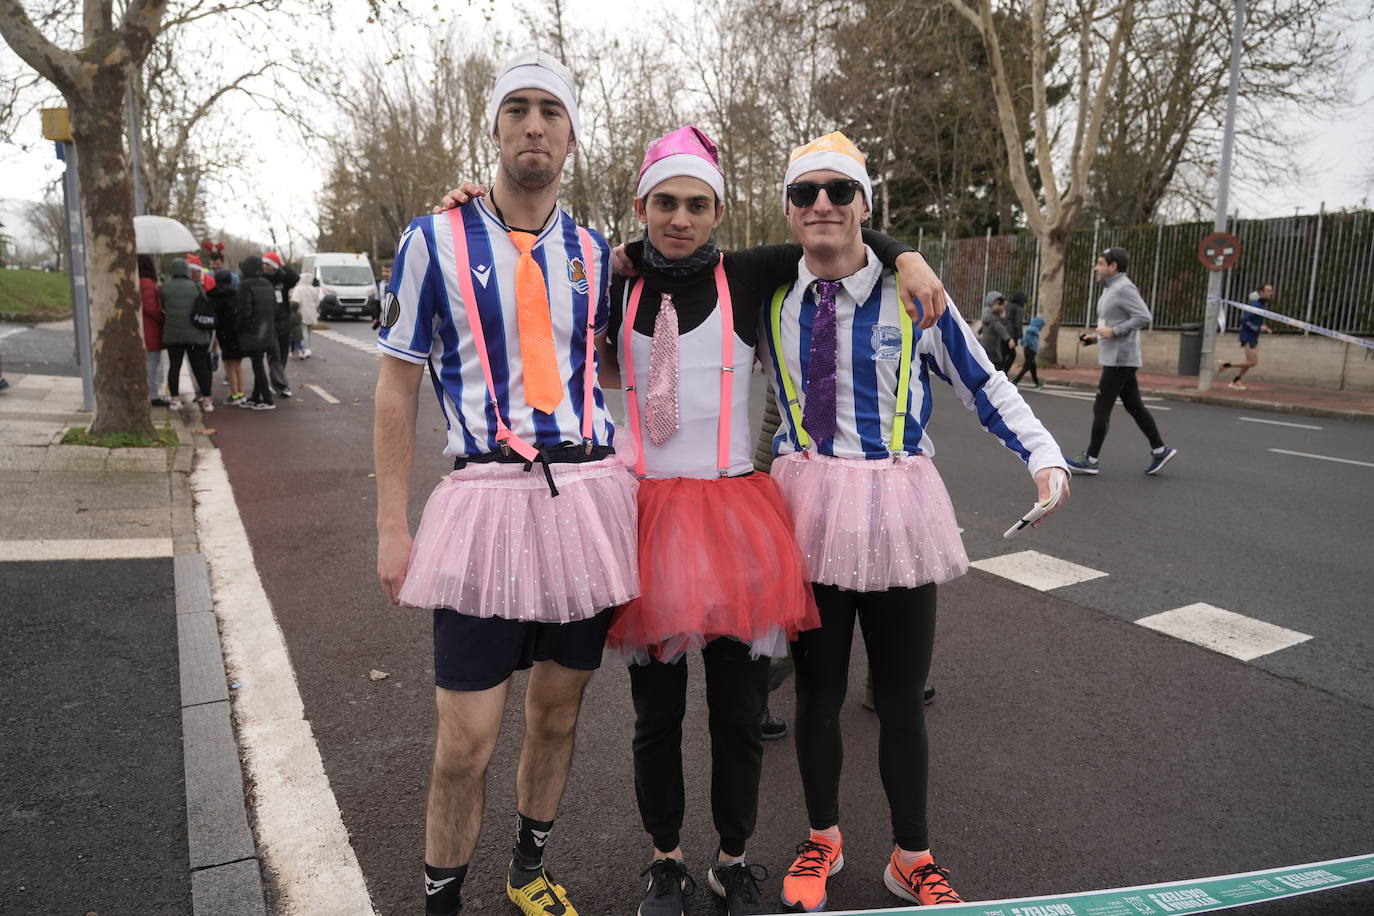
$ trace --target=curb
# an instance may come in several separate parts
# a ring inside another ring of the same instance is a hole
[[[198,431],[204,426],[181,413],[171,419],[179,438],[170,474],[174,572],[188,840],[194,916],[267,916],[261,863],[249,821],[242,769],[233,724],[232,708],[206,558],[199,551],[189,477],[198,445],[209,440]]]
[[[1221,396],[1203,392],[1183,392],[1176,389],[1164,389],[1141,386],[1140,393],[1170,400],[1301,415],[1332,419],[1365,422],[1374,422],[1374,414],[1358,411],[1309,405],[1289,404],[1253,398],[1238,398]],[[1070,379],[1045,380],[1052,385],[1082,390],[1097,391],[1097,383]]]

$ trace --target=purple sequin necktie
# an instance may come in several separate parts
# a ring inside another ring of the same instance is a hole
[[[840,286],[839,281],[817,280],[819,299],[812,326],[803,418],[803,426],[814,442],[820,443],[833,437],[836,427],[836,366],[837,344],[836,317],[836,295]]]

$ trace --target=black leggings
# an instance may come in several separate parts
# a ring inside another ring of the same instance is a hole
[[[179,397],[179,379],[184,355],[189,359],[190,368],[201,397],[209,397],[211,393],[211,363],[208,345],[173,345],[166,345],[169,359],[168,388],[170,396],[174,398]]]
[[[711,798],[720,849],[730,856],[744,855],[746,843],[755,828],[763,753],[760,723],[768,694],[769,658],[750,659],[748,647],[735,639],[717,638],[701,650],[705,678],[712,757]],[[685,806],[682,754],[682,725],[686,708],[687,666],[685,658],[671,664],[656,662],[630,665],[632,695],[636,713],[633,747],[636,796],[644,826],[659,851],[670,852],[678,847]]]
[[[254,385],[251,398],[256,401],[268,403],[273,403],[272,389],[269,378],[269,371],[266,364],[267,358],[267,352],[263,350],[254,350],[249,355],[252,364]]]
[[[1017,384],[1025,374],[1029,371],[1033,382],[1038,385],[1039,381],[1037,371],[1036,359],[1038,351],[1033,349],[1023,348],[1024,360],[1022,368],[1013,380],[1013,384]]]
[[[1141,399],[1136,375],[1138,367],[1104,366],[1100,376],[1098,389],[1094,405],[1091,438],[1087,453],[1091,457],[1098,457],[1109,427],[1110,415],[1118,397],[1141,431],[1147,438],[1152,449],[1162,448],[1164,444],[1152,415]]]
[[[858,619],[867,650],[879,723],[879,770],[889,804],[894,840],[903,850],[918,851],[929,848],[927,825],[928,744],[924,718],[923,694],[932,656],[935,631],[936,585],[930,584],[915,588],[895,588],[880,592],[855,592],[828,585],[813,584],[822,626],[802,633],[791,646],[795,663],[797,703],[795,741],[810,825],[815,830],[839,824],[839,788],[844,757],[840,718],[846,693],[854,623]]]

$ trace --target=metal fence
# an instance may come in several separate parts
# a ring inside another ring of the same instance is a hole
[[[1276,287],[1270,309],[1330,329],[1358,335],[1374,335],[1374,211],[1308,214],[1274,219],[1232,219],[1228,227],[1242,242],[1242,258],[1223,274],[1223,298],[1242,300],[1266,281]],[[1198,242],[1213,230],[1211,221],[1107,228],[1097,225],[1074,232],[1067,253],[1061,325],[1089,325],[1096,319],[1095,304],[1100,291],[1093,280],[1092,267],[1099,252],[1110,246],[1122,247],[1130,253],[1130,274],[1151,307],[1155,327],[1172,328],[1203,321],[1209,274],[1197,260]],[[985,292],[996,289],[1009,297],[1018,290],[1027,292],[1033,313],[1040,247],[1033,234],[990,236],[936,240],[919,237],[916,243],[968,318],[977,318]]]

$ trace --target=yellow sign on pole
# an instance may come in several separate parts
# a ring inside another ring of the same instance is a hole
[[[71,124],[68,109],[63,108],[42,109],[42,127],[44,139],[60,142],[72,142]]]

